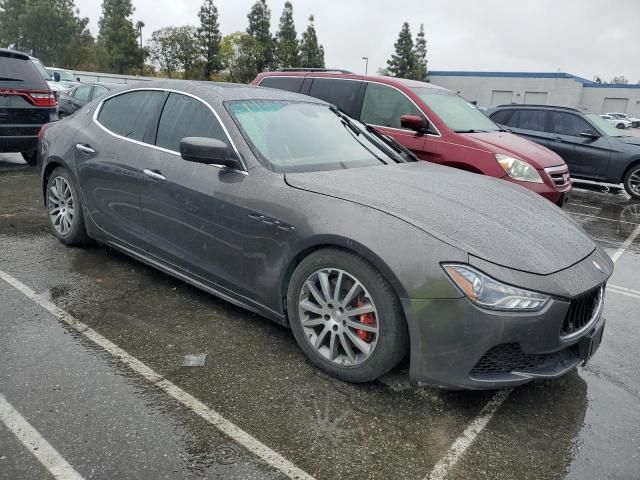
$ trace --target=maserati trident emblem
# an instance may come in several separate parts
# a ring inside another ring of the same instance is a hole
[[[603,273],[605,273],[605,272],[604,268],[598,263],[599,262],[593,261],[593,265],[597,268],[596,269]]]

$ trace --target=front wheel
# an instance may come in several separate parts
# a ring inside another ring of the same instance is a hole
[[[640,164],[638,164],[629,169],[629,170],[625,175],[623,183],[625,189],[630,196],[635,199],[640,199]]]
[[[46,194],[46,203],[49,216],[49,223],[54,234],[64,245],[75,246],[85,245],[90,241],[86,232],[81,203],[78,192],[69,172],[64,167],[58,167],[53,171],[48,180]]]
[[[303,260],[294,272],[289,285],[287,297],[288,314],[292,330],[299,346],[314,365],[328,374],[350,382],[364,382],[376,379],[397,365],[408,351],[408,330],[399,300],[389,284],[369,262],[350,252],[332,247],[314,252]]]

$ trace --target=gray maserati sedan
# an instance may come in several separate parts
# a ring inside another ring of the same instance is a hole
[[[155,81],[110,94],[40,131],[38,160],[44,198],[53,234],[66,245],[81,245],[93,239],[230,302],[290,327],[300,348],[312,363],[327,373],[354,383],[374,380],[409,356],[411,382],[451,388],[499,388],[562,375],[590,358],[601,343],[605,321],[602,314],[606,281],[614,269],[610,258],[562,210],[528,190],[506,182],[416,160],[412,153],[321,100],[273,89],[207,82]]]

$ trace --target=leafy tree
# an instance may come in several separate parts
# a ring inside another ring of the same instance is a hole
[[[220,66],[219,50],[221,37],[219,29],[218,18],[218,12],[213,0],[205,0],[199,11],[198,15],[200,19],[200,26],[197,31],[198,40],[202,55],[204,58],[203,70],[205,79],[209,79],[211,75],[219,70]]]
[[[300,43],[300,66],[310,68],[324,68],[325,66],[323,46],[318,44],[317,36],[314,24],[314,17],[312,14],[309,18],[309,25],[306,31],[302,35],[302,39]]]
[[[423,24],[421,24],[419,32],[416,38],[414,54],[415,58],[415,67],[414,72],[411,78],[422,81],[426,80],[428,71],[427,66],[427,44]]]
[[[223,38],[220,49],[224,65],[228,71],[231,82],[244,83],[248,83],[255,78],[258,72],[258,62],[262,52],[261,47],[257,40],[250,34],[243,32],[235,32]]]
[[[266,0],[257,0],[247,16],[249,21],[249,25],[247,29],[247,33],[256,39],[260,50],[257,62],[257,71],[261,72],[275,67],[274,62],[275,46],[273,37],[270,31],[271,21],[271,11],[267,5]]]
[[[79,18],[73,0],[24,0],[17,2],[13,0],[0,0],[0,45],[6,46],[10,45],[14,48],[31,54],[39,58],[47,65],[54,65],[69,68],[74,68],[89,57],[93,48],[93,39],[87,27],[88,18]]]
[[[198,33],[196,28],[192,26],[183,26],[181,27],[167,27],[153,32],[150,40],[147,46],[150,58],[155,63],[171,78],[179,71],[183,71],[183,78],[187,79],[195,76],[198,63],[200,56],[200,49]]]
[[[626,84],[628,83],[628,79],[626,79],[626,77],[622,75],[618,76],[616,76],[612,79],[610,83],[615,84]]]
[[[295,26],[293,18],[293,8],[291,2],[286,1],[284,7],[280,20],[279,29],[276,35],[276,52],[277,62],[280,67],[298,67],[300,63],[299,54],[299,48]]]
[[[416,61],[413,42],[409,25],[406,21],[402,27],[398,39],[395,44],[395,52],[387,62],[389,74],[395,77],[407,78],[411,77],[415,70]]]
[[[140,65],[143,52],[137,45],[137,35],[131,17],[134,10],[130,0],[103,0],[102,9],[102,15],[99,21],[99,34],[98,41],[105,54],[106,63],[105,67],[109,70],[120,74],[129,73],[133,68]]]

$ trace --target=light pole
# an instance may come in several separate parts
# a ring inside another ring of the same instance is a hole
[[[369,74],[368,73],[368,59],[369,61],[368,57],[362,57],[362,60],[365,60],[365,75]]]

